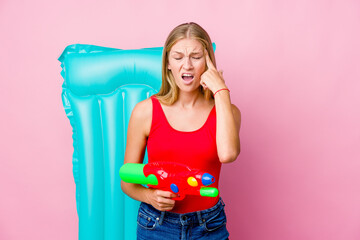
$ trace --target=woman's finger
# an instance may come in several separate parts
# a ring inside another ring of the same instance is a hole
[[[205,53],[206,63],[209,69],[213,69],[216,70],[216,69],[211,60],[208,53],[207,49],[205,49]]]
[[[205,89],[207,89],[208,88],[205,83],[201,83],[201,86]]]
[[[160,197],[171,198],[176,197],[176,194],[173,193],[168,191],[157,190],[157,195],[162,196]]]

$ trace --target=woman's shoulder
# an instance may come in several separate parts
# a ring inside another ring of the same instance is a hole
[[[144,100],[137,103],[134,108],[132,112],[132,116],[133,114],[135,118],[139,120],[145,120],[152,117],[152,102],[151,98],[148,98]]]
[[[241,113],[237,106],[235,104],[231,104],[232,108],[232,110],[233,114],[241,116]]]
[[[146,135],[144,136],[148,136],[150,132],[152,119],[152,102],[151,98],[148,98],[136,104],[132,112],[130,121],[131,121],[134,126],[137,126],[137,128],[141,128],[141,131]]]
[[[232,111],[234,118],[235,119],[238,130],[240,129],[241,121],[241,113],[237,106],[233,104],[231,105],[232,107]]]

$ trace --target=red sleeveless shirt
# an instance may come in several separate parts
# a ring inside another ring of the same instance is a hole
[[[151,97],[153,106],[151,127],[147,142],[148,162],[175,162],[185,164],[192,168],[196,168],[209,173],[216,178],[216,182],[210,186],[218,188],[218,186],[221,164],[218,157],[216,143],[216,110],[214,105],[206,121],[202,127],[194,131],[186,132],[177,130],[171,127],[167,120],[161,105],[155,95]],[[182,200],[176,201],[175,206],[170,212],[185,213],[203,210],[213,207],[218,201],[220,197],[205,197],[188,195]]]

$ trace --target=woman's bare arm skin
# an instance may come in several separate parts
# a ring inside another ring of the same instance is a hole
[[[216,135],[217,149],[219,158],[222,163],[229,163],[235,161],[237,157],[240,153],[240,140],[239,135],[241,119],[241,115],[239,109],[233,104],[231,104],[229,91],[224,90],[219,92],[215,95],[216,117]]]
[[[216,141],[218,154],[219,158],[222,163],[227,163],[235,161],[240,152],[240,140],[239,135],[241,120],[241,115],[239,109],[233,104],[231,104],[230,95],[229,91],[220,89],[228,88],[227,87],[224,80],[222,70],[218,71],[211,60],[206,49],[204,51],[206,62],[208,69],[202,74],[200,83],[205,89],[207,88],[211,90],[216,95],[214,95],[216,111]]]
[[[125,154],[124,163],[142,163],[144,157],[147,139],[151,125],[152,113],[152,106],[151,99],[147,99],[135,105],[129,121]],[[173,209],[175,201],[170,198],[177,196],[170,192],[147,188],[139,184],[128,183],[121,181],[121,187],[124,193],[136,200],[150,204],[160,211],[164,211]]]

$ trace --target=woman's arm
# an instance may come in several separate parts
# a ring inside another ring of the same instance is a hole
[[[133,110],[129,121],[125,154],[124,163],[142,163],[144,157],[147,139],[151,125],[152,113],[152,106],[151,99],[147,99],[137,104]],[[170,192],[147,188],[139,184],[128,183],[121,181],[121,187],[124,193],[133,199],[153,205],[156,208],[161,211],[170,210],[174,207],[175,201],[170,198],[177,196]]]
[[[216,137],[217,149],[219,158],[222,163],[229,163],[235,161],[237,157],[240,153],[240,140],[239,135],[241,120],[241,114],[238,108],[233,104],[231,104],[229,91],[223,90],[216,93],[215,97],[216,117]]]
[[[216,111],[216,137],[217,149],[219,158],[222,163],[227,163],[235,161],[237,157],[240,153],[240,140],[239,135],[241,119],[241,115],[239,109],[235,105],[231,104],[230,95],[229,91],[225,90],[217,91],[219,90],[228,87],[226,87],[224,79],[222,75],[222,71],[218,71],[212,62],[210,58],[206,49],[204,50],[205,58],[208,69],[202,74],[200,83],[205,89],[207,88],[211,90],[214,94]]]

